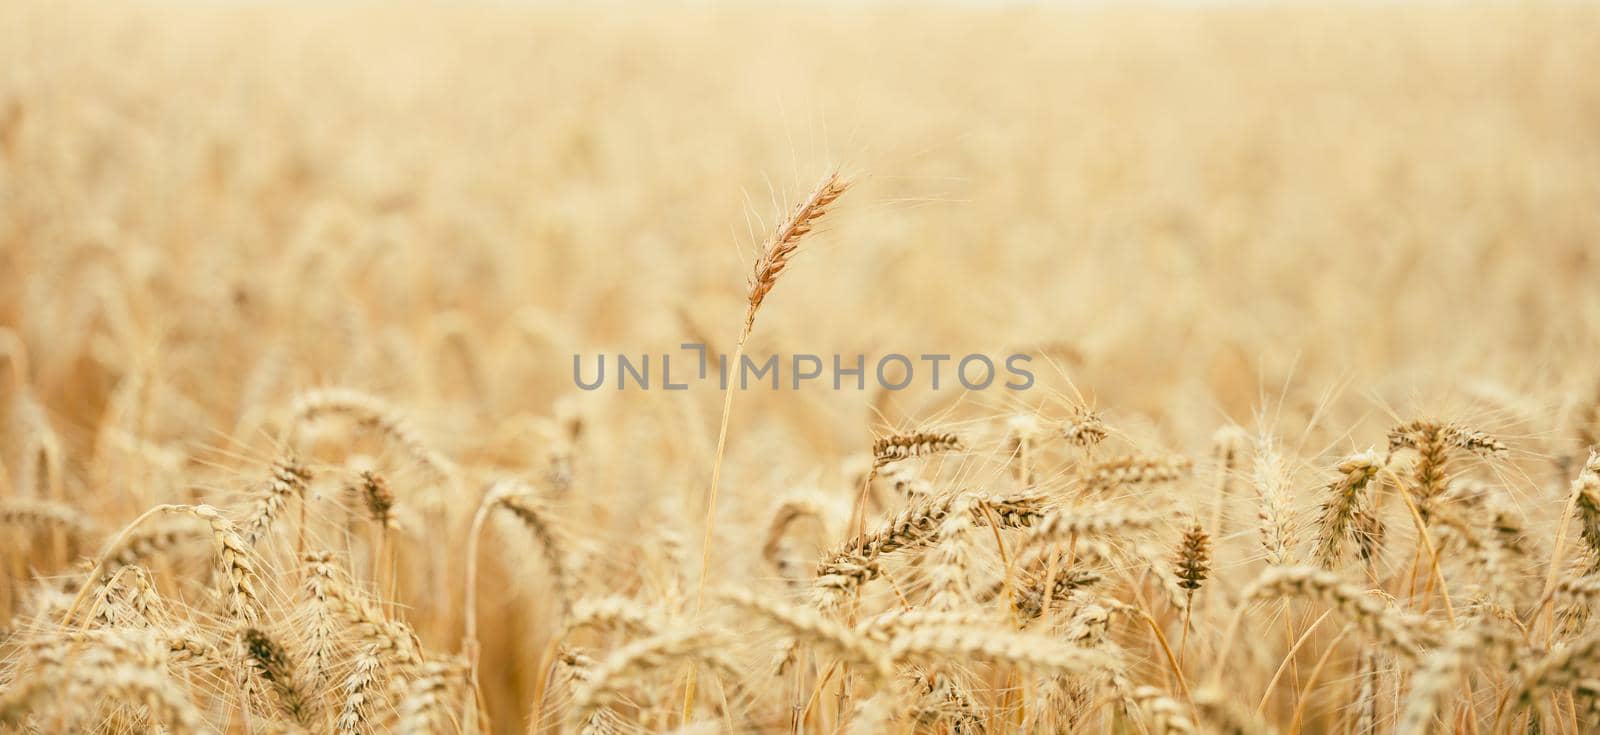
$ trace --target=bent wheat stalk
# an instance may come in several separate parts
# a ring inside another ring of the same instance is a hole
[[[218,564],[224,570],[224,577],[229,587],[226,602],[229,615],[246,623],[254,623],[258,616],[254,581],[256,574],[253,553],[239,533],[235,524],[227,519],[214,507],[207,505],[162,504],[150,508],[125,527],[107,546],[85,579],[90,581],[102,578],[116,553],[139,526],[150,518],[164,514],[188,515],[205,521],[210,525]],[[85,582],[61,619],[61,626],[69,627],[94,585]]]
[[[491,512],[497,508],[504,508],[515,515],[537,535],[543,549],[564,615],[570,610],[570,601],[565,591],[565,565],[544,512],[533,498],[533,488],[519,480],[501,480],[492,485],[486,493],[474,517],[468,539],[464,599],[464,628],[462,653],[467,662],[468,685],[476,698],[480,696],[478,675],[480,652],[477,631],[477,616],[476,607],[479,547],[483,528]],[[484,728],[488,728],[486,712]]]

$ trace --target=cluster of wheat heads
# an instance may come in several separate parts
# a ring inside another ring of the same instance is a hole
[[[559,482],[505,477],[485,487],[469,528],[465,599],[446,588],[438,605],[465,605],[466,639],[460,653],[425,648],[407,620],[431,611],[396,607],[389,591],[402,572],[445,587],[426,539],[459,526],[436,498],[460,472],[414,478],[399,495],[366,455],[315,470],[290,455],[270,464],[223,509],[207,504],[158,504],[113,534],[96,528],[85,511],[45,498],[6,498],[7,556],[32,568],[27,585],[13,577],[0,725],[24,731],[173,731],[440,732],[488,727],[474,692],[478,671],[477,559],[487,520],[502,514],[536,542],[550,609],[540,670],[538,706],[526,723],[533,731],[845,731],[860,732],[1094,731],[1125,726],[1163,732],[1264,732],[1301,730],[1309,716],[1359,732],[1567,730],[1593,724],[1600,709],[1600,638],[1589,621],[1600,585],[1600,453],[1577,464],[1553,545],[1539,544],[1505,490],[1482,477],[1511,451],[1498,439],[1454,424],[1419,420],[1396,426],[1387,451],[1362,451],[1325,468],[1314,508],[1288,500],[1282,451],[1264,438],[1241,448],[1238,429],[1222,430],[1207,463],[1153,455],[1101,456],[1115,439],[1084,445],[1071,416],[1032,443],[1040,483],[1000,474],[985,487],[923,467],[983,449],[949,431],[881,436],[866,474],[867,530],[853,533],[851,495],[838,492],[783,499],[761,539],[767,578],[719,579],[698,605],[683,578],[616,587],[569,537],[581,522],[561,516]],[[426,466],[439,459],[377,398],[341,393],[338,412]],[[1259,509],[1255,530],[1221,533],[1211,508],[1237,494]],[[688,723],[676,703],[685,663],[704,676]],[[963,427],[998,452],[1016,444],[1005,422]],[[791,562],[806,533],[832,543],[810,566]],[[297,425],[323,396],[307,396],[284,414]],[[1212,494],[1149,492],[1206,479]],[[75,570],[68,556],[95,547]],[[1272,672],[1265,682],[1238,672]]]
[[[261,412],[278,452],[243,486],[192,490],[193,502],[155,504],[115,530],[58,488],[62,463],[43,423],[31,470],[0,504],[10,565],[0,726],[24,731],[321,732],[573,731],[1018,732],[1299,732],[1316,726],[1354,732],[1577,731],[1600,718],[1600,635],[1589,622],[1600,588],[1600,454],[1560,457],[1571,486],[1547,508],[1529,508],[1503,482],[1516,461],[1507,442],[1459,423],[1423,419],[1397,423],[1381,445],[1318,464],[1289,456],[1279,437],[1225,425],[1201,457],[1144,451],[1083,403],[877,436],[844,486],[789,493],[770,506],[770,521],[719,533],[713,478],[697,578],[685,560],[682,524],[660,523],[651,542],[621,548],[584,530],[595,517],[572,512],[589,418],[571,406],[532,429],[535,461],[509,474],[482,457],[453,458],[383,398],[348,388],[322,388]],[[755,267],[740,343],[791,254],[849,184],[830,174],[780,226]],[[532,703],[509,721],[486,706],[486,685],[526,684]],[[492,624],[484,598],[541,610],[525,631]],[[109,463],[129,441],[113,422],[89,462]],[[731,578],[729,558],[759,545],[758,573]],[[1527,531],[1529,513],[1558,524],[1550,545]],[[492,630],[509,653],[486,660],[483,640]],[[720,471],[731,399],[726,399],[713,476]],[[523,591],[485,594],[486,575]],[[636,562],[652,568],[629,576],[611,571]],[[460,555],[438,542],[465,539]],[[13,365],[26,357],[11,339]]]

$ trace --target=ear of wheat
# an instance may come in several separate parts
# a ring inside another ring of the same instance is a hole
[[[1334,568],[1341,560],[1345,544],[1352,534],[1352,527],[1357,514],[1365,507],[1367,488],[1377,473],[1379,465],[1376,455],[1371,451],[1346,458],[1337,468],[1338,478],[1327,486],[1318,531],[1316,556],[1319,564],[1327,568]]]
[[[1200,588],[1210,573],[1210,536],[1198,522],[1193,522],[1185,531],[1181,540],[1174,560],[1181,587],[1191,595]]]
[[[810,233],[829,208],[849,188],[850,183],[835,172],[826,177],[794,209],[771,234],[755,263],[749,282],[744,331],[747,335],[753,325],[755,317],[766,297],[776,285],[805,236]]]
[[[897,434],[879,438],[873,443],[874,466],[883,467],[907,459],[960,450],[963,446],[958,436],[951,433],[917,432],[909,434]]]

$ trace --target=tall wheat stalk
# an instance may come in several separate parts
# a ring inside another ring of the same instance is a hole
[[[719,486],[734,392],[734,377],[739,371],[745,348],[761,305],[774,287],[803,239],[837,199],[849,188],[850,184],[835,171],[824,178],[768,238],[754,266],[747,291],[747,309],[725,379],[723,408],[721,416],[710,484],[707,494],[701,558],[694,609],[697,614],[702,608],[714,534]],[[692,715],[696,675],[691,667],[686,687],[683,722],[687,723]]]

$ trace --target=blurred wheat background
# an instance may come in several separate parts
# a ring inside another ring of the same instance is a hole
[[[427,4],[11,2],[0,4],[0,645],[0,727],[25,731],[594,732],[913,732],[1600,732],[1600,644],[1585,614],[1600,596],[1600,463],[1584,460],[1600,429],[1600,9],[1591,3],[1094,5]],[[578,391],[573,354],[662,352],[696,340],[732,352],[761,243],[819,178],[837,167],[851,183],[762,307],[750,353],[1033,353],[1039,383],[1030,391],[762,389],[737,394],[724,458],[716,454],[721,391]],[[904,512],[917,540],[842,608],[818,604],[816,567]],[[924,431],[958,436],[928,457],[873,461],[874,439]],[[1340,495],[1351,487],[1362,554],[1324,554]],[[1082,534],[1070,519],[1125,512],[1161,518]],[[869,620],[900,607],[936,616],[896,632]],[[707,488],[719,460],[721,496],[703,549]],[[157,503],[186,506],[133,524]]]

